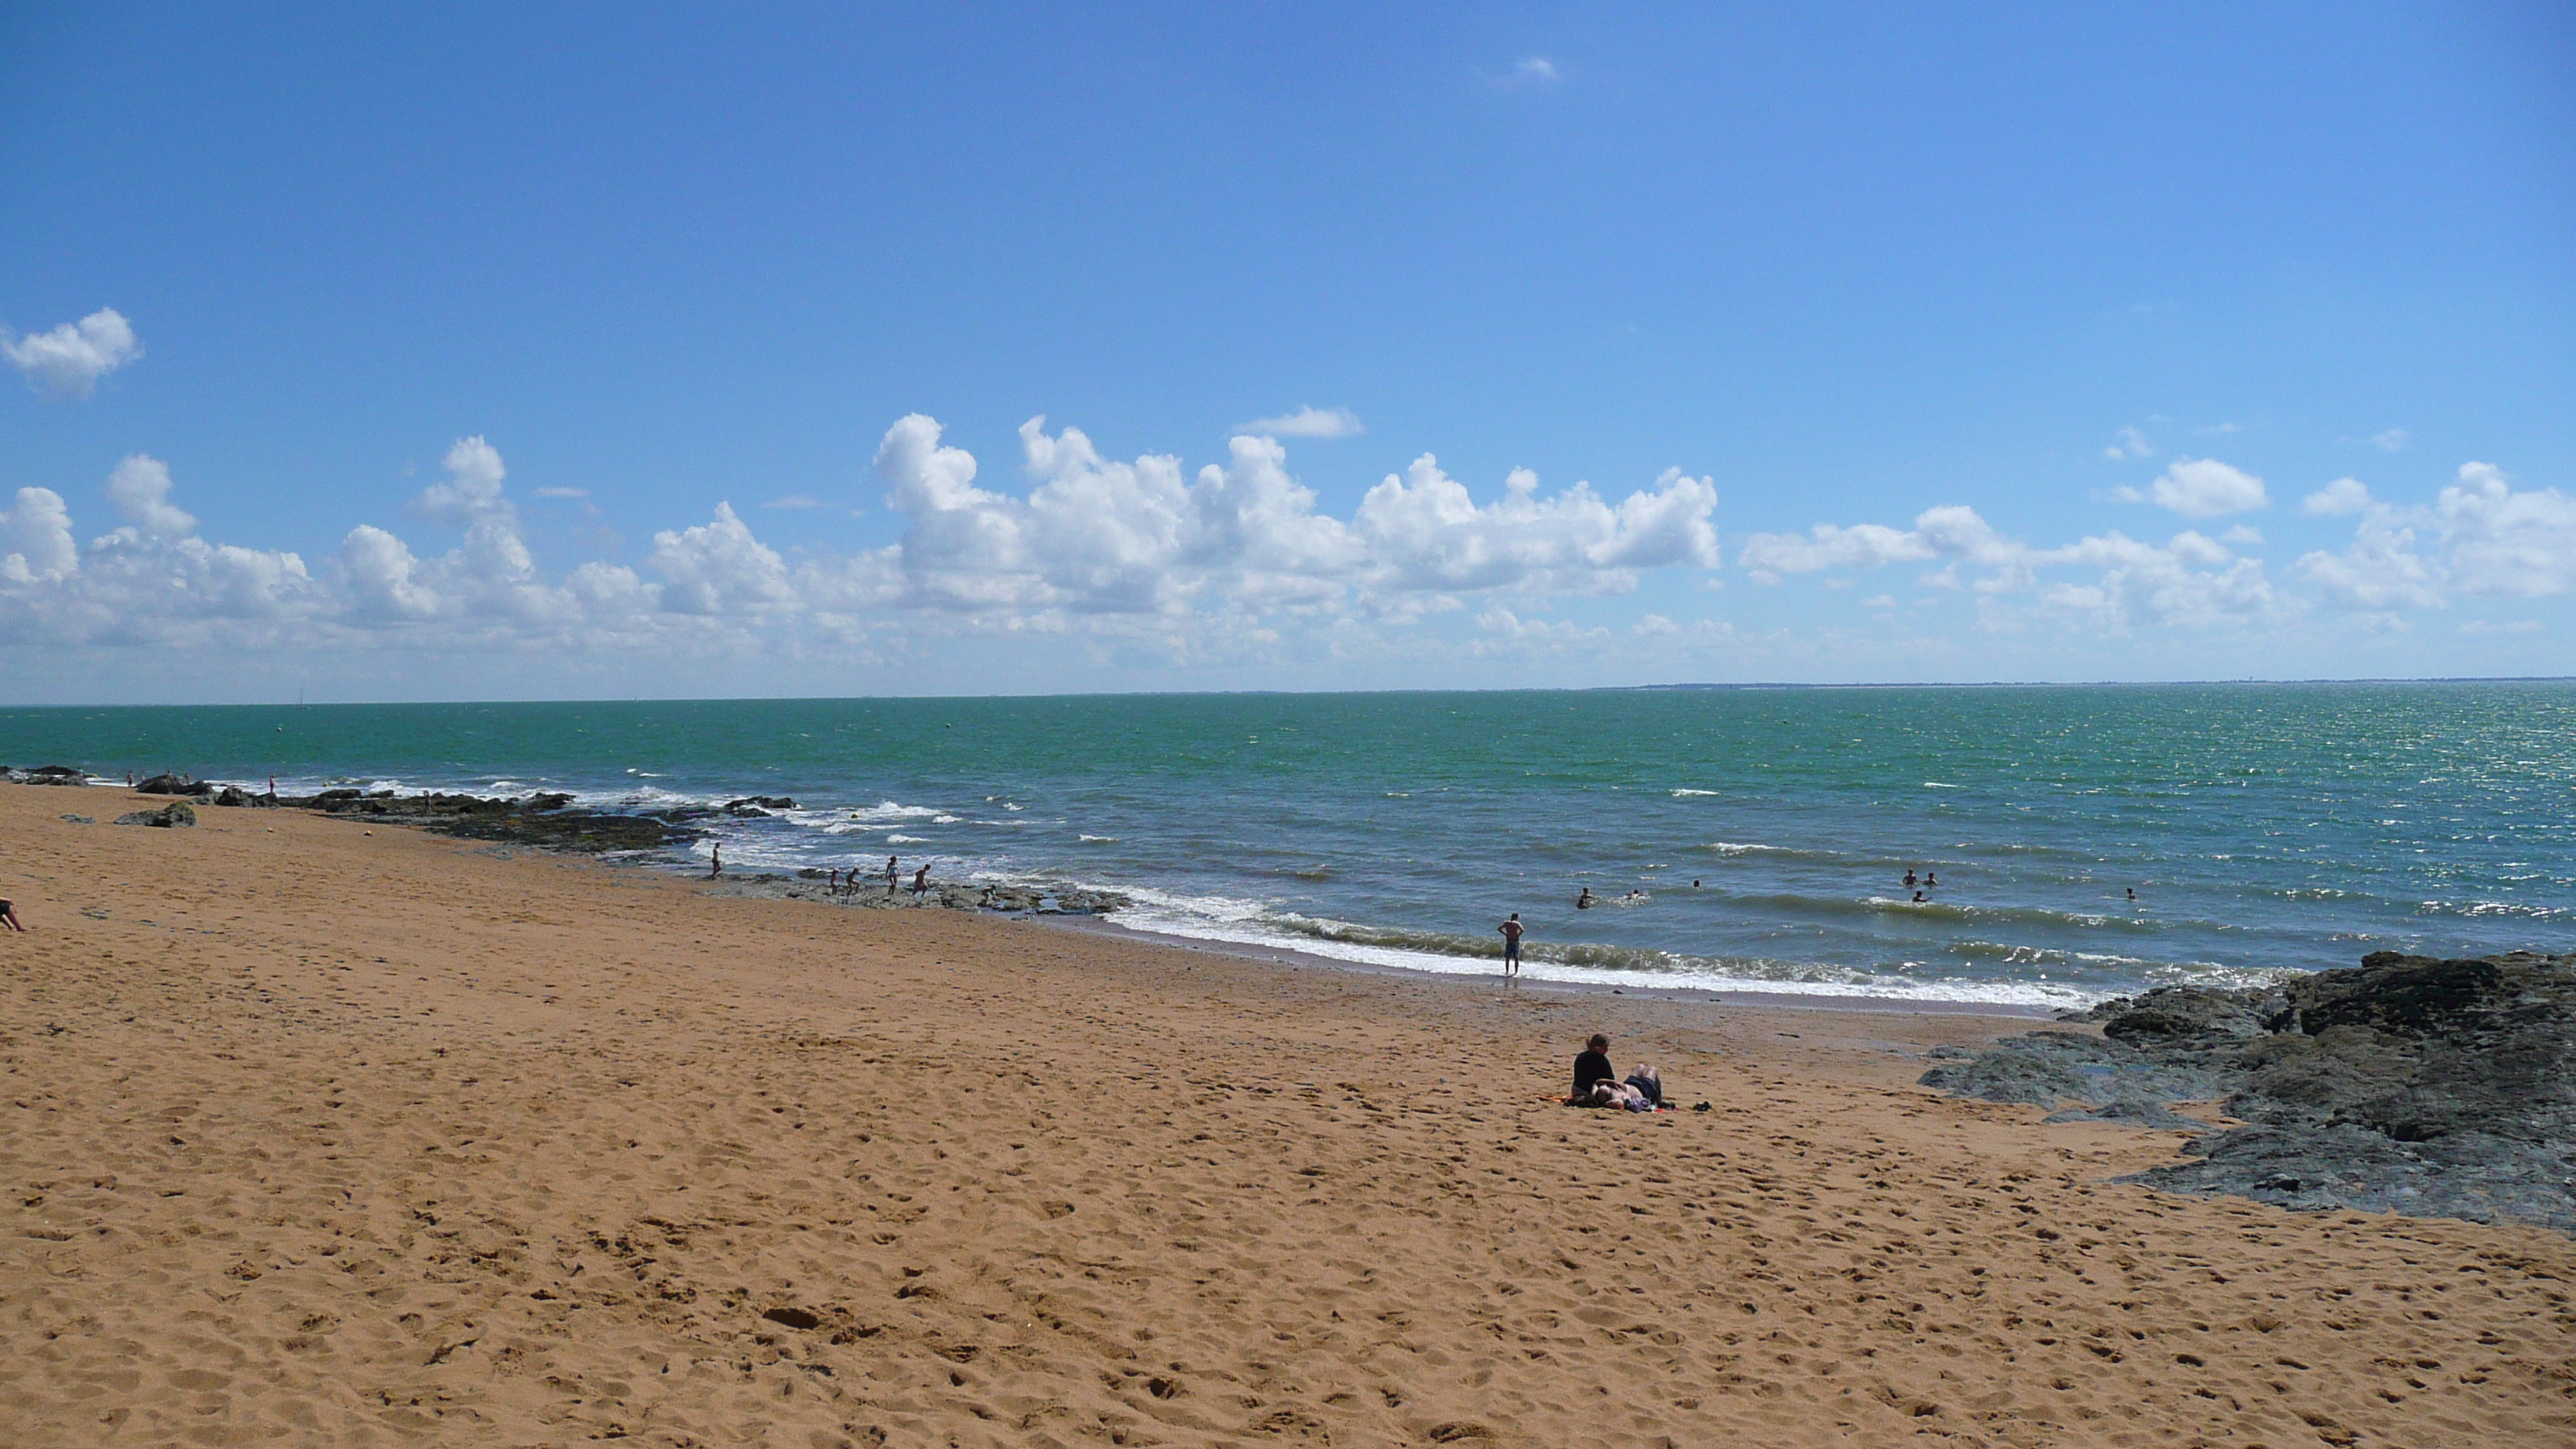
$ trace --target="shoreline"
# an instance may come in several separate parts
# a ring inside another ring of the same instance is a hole
[[[1465,986],[1480,983],[1505,991],[1539,991],[1579,997],[1614,996],[1636,1001],[1667,1001],[1709,1005],[1901,1015],[1920,1014],[2034,1022],[2057,1022],[2060,1009],[1974,1000],[1645,985],[1625,987],[1599,982],[1521,976],[1507,983],[1498,970],[1453,972],[1364,961],[1257,943],[1227,941],[1131,927],[1107,918],[1065,915],[1034,918],[1051,928],[1104,935],[1248,961]]]

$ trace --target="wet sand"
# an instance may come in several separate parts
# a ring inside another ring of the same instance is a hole
[[[106,825],[140,803],[120,791],[0,786],[1,885],[36,931],[0,940],[0,1441],[13,1444],[1179,1444],[2564,1444],[2576,1441],[2576,1244],[2545,1231],[2171,1198],[2104,1180],[2169,1158],[2177,1138],[1938,1098],[1912,1085],[1928,1047],[2031,1028],[2023,1019],[1649,1000],[1270,964],[1026,922],[710,896],[683,879],[282,811],[204,809],[194,831]],[[1555,1107],[1580,1038],[1598,1029],[1707,1111],[1644,1117]]]

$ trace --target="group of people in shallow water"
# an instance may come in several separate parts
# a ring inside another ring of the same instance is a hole
[[[1927,868],[1921,877],[1919,890],[1917,873],[1909,867],[1903,878],[1903,885],[1914,891],[1912,898],[1913,903],[1925,903],[1928,899],[1927,892],[1931,889],[1937,889],[1939,884],[1936,874]]]

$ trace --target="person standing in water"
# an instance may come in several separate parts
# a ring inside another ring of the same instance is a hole
[[[1504,975],[1507,980],[1516,977],[1520,968],[1520,948],[1524,928],[1516,911],[1498,929],[1504,944]]]
[[[711,864],[709,874],[710,878],[720,877],[722,869],[721,844],[711,845]]]

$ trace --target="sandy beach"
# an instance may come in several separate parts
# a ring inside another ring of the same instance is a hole
[[[15,1445],[163,1444],[1354,1445],[2564,1445],[2576,1441],[2576,1243],[2548,1231],[2172,1197],[2106,1180],[2172,1158],[2177,1135],[2040,1121],[2040,1109],[1951,1101],[1914,1085],[1928,1048],[2030,1029],[2030,1020],[1653,1001],[1271,965],[1028,921],[714,896],[682,878],[281,810],[203,808],[194,830],[109,825],[149,801],[116,790],[0,787],[1,886],[34,931],[0,939],[0,1441]],[[1559,1108],[1574,1052],[1605,1030],[1620,1068],[1651,1060],[1686,1111],[1649,1117]]]

